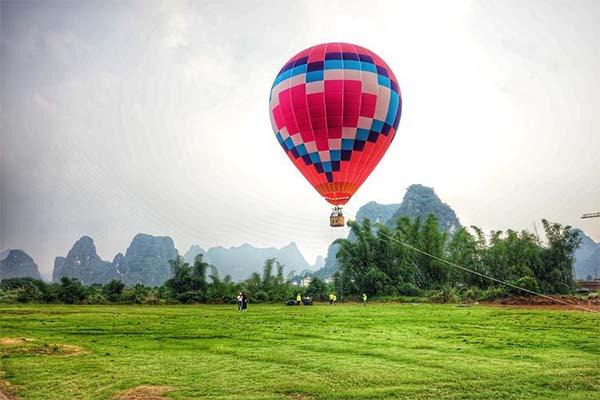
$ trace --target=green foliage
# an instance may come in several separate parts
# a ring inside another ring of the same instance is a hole
[[[423,291],[411,283],[405,282],[406,283],[401,283],[398,287],[398,294],[404,296],[418,297],[423,295]]]
[[[581,239],[578,231],[574,230],[569,226],[563,226],[557,223],[552,223],[544,219],[542,221],[548,244],[543,250],[541,256],[542,262],[538,279],[541,287],[546,292],[557,293],[562,294],[571,293],[575,287],[573,268],[574,260],[574,253],[581,243]]]
[[[460,295],[461,300],[468,302],[473,302],[479,300],[481,296],[481,289],[475,286],[474,286],[467,289],[463,292]]]
[[[532,276],[524,276],[510,283],[515,286],[534,292],[540,292],[540,287],[538,281]],[[528,295],[531,294],[525,291],[510,287],[510,292],[512,293],[522,295]]]
[[[489,288],[481,291],[479,298],[480,301],[493,301],[504,297],[508,294],[508,290],[504,287],[491,287]]]
[[[450,293],[448,288],[454,288],[461,292],[468,288],[488,289],[498,287],[501,281],[513,284],[535,292],[554,293],[572,293],[574,288],[573,265],[573,254],[579,244],[578,233],[569,227],[542,221],[549,241],[543,245],[536,236],[526,231],[519,232],[512,230],[491,232],[488,239],[478,227],[472,227],[473,234],[466,228],[461,228],[450,234],[440,227],[435,216],[430,213],[423,224],[419,216],[413,219],[403,217],[398,219],[395,227],[379,226],[377,231],[366,218],[361,223],[350,221],[351,239],[338,239],[335,244],[339,246],[337,257],[340,264],[340,271],[334,275],[335,288],[348,296],[355,296],[365,292],[370,295],[386,296],[398,294],[411,296],[420,294],[414,290],[435,290],[431,296],[442,301],[453,301],[458,292]],[[494,297],[500,293],[506,293],[505,289],[482,294]],[[465,267],[473,273],[450,265],[441,260]],[[478,294],[472,289],[468,297],[474,299]]]
[[[309,285],[305,290],[305,294],[310,297],[314,300],[327,301],[330,293],[334,291],[333,286],[326,283],[317,277],[313,277]]]
[[[113,302],[117,302],[121,301],[123,289],[125,288],[125,284],[118,280],[111,280],[108,284],[104,285],[103,290],[103,294],[108,301]]]
[[[59,295],[58,297],[61,302],[68,304],[74,304],[82,302],[85,299],[86,293],[84,286],[76,279],[72,279],[65,277],[61,277],[61,285]]]
[[[458,302],[460,298],[456,290],[457,289],[447,286],[441,289],[429,291],[427,294],[427,298],[434,303],[454,303]]]

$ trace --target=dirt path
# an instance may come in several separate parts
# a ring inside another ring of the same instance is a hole
[[[483,302],[483,304],[490,306],[513,308],[545,309],[562,310],[576,310],[583,311],[580,307],[600,312],[600,298],[597,298],[584,300],[569,296],[554,296],[559,301],[555,301],[546,298],[533,296],[512,296],[507,298],[501,299],[494,302]]]

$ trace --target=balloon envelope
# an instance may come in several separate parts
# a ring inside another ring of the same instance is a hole
[[[332,205],[344,205],[364,182],[381,159],[395,136],[400,119],[402,102],[399,86],[391,69],[380,57],[366,48],[346,43],[327,43],[311,47],[297,54],[286,63],[275,78],[270,95],[270,113],[273,129],[280,144],[293,163],[316,190]]]

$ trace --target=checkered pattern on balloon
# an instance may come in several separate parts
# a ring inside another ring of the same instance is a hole
[[[275,136],[292,162],[322,197],[336,207],[346,204],[380,161],[396,134],[400,119],[402,104],[400,89],[395,76],[387,64],[373,52],[363,47],[344,43],[327,43],[308,48],[291,58],[279,72],[272,86],[270,98],[270,115]]]

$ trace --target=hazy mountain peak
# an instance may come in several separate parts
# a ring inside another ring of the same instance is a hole
[[[1,261],[8,257],[9,253],[10,253],[11,249],[7,249],[1,252],[0,253],[0,261]]]
[[[396,220],[403,215],[410,218],[420,218],[424,221],[431,213],[437,217],[440,227],[446,231],[453,231],[461,227],[459,220],[454,211],[448,204],[442,202],[435,192],[433,188],[418,184],[413,184],[408,187],[401,204],[387,224],[391,226],[396,224]]]
[[[41,279],[38,266],[28,254],[19,249],[11,249],[2,253],[2,258],[0,260],[0,280],[4,279],[22,277],[32,277],[37,279]]]
[[[238,247],[232,247],[227,249],[220,246],[211,248],[206,252],[205,261],[216,266],[222,275],[230,274],[234,280],[239,280],[246,279],[253,272],[261,272],[265,261],[270,258],[275,258],[283,265],[286,273],[292,270],[301,271],[311,267],[305,259],[294,242],[292,242],[287,245],[280,248],[270,247],[264,248],[256,247],[246,243]]]
[[[197,255],[202,254],[206,254],[206,252],[203,248],[196,244],[193,244],[184,255],[184,260],[188,263],[193,263]]]
[[[577,279],[586,279],[590,276],[593,278],[600,276],[600,243],[595,242],[580,229],[575,229],[579,234],[581,241],[579,248],[575,251],[575,258],[574,271]]]
[[[375,223],[384,223],[390,219],[398,209],[400,207],[400,203],[394,204],[381,204],[375,201],[371,201],[360,207],[356,215],[356,220],[361,221],[367,219]]]

